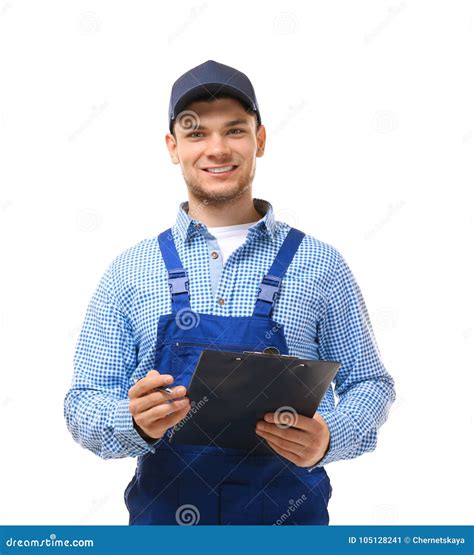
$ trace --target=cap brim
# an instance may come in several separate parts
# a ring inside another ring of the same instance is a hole
[[[257,109],[252,100],[244,93],[240,90],[229,85],[224,85],[220,83],[208,83],[204,84],[201,84],[187,91],[178,101],[174,107],[173,116],[170,122],[170,129],[172,126],[174,121],[181,112],[192,102],[198,100],[211,100],[218,94],[227,94],[239,100],[252,112],[257,113]]]

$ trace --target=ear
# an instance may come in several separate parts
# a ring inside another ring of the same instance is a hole
[[[167,133],[165,137],[166,145],[168,149],[171,159],[174,164],[179,164],[180,162],[179,157],[177,153],[177,145],[175,137],[171,134]]]
[[[264,153],[266,141],[266,131],[265,127],[262,124],[258,127],[257,132],[257,150],[256,157],[262,157]]]

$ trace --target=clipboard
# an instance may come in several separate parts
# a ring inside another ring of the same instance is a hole
[[[312,417],[340,367],[340,362],[308,359],[293,356],[259,352],[228,352],[216,350],[202,350],[187,391],[192,406],[185,418],[171,429],[169,443],[191,444],[215,447],[240,449],[257,454],[275,454],[266,442],[255,433],[256,423],[268,412],[280,412],[286,426],[290,426],[296,414]]]

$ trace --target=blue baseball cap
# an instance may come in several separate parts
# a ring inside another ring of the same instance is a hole
[[[250,111],[255,113],[259,126],[261,123],[260,112],[252,83],[245,74],[231,67],[212,60],[209,60],[191,69],[177,79],[172,88],[169,109],[169,125],[171,133],[174,121],[189,103],[198,99],[211,99],[219,93],[231,96],[241,101]]]

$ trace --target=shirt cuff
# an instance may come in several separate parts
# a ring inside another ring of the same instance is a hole
[[[129,409],[129,399],[125,399],[118,401],[114,418],[114,435],[120,442],[130,446],[131,456],[137,456],[145,454],[149,452],[155,453],[155,447],[161,440],[161,438],[153,442],[148,442],[143,438],[142,438],[133,425],[133,419]]]
[[[318,463],[306,469],[310,472],[316,468],[322,467],[328,463],[347,458],[347,454],[351,451],[354,446],[355,438],[354,426],[350,418],[344,413],[337,410],[327,413],[319,413],[326,423],[330,433],[330,438],[329,447],[324,457]]]

